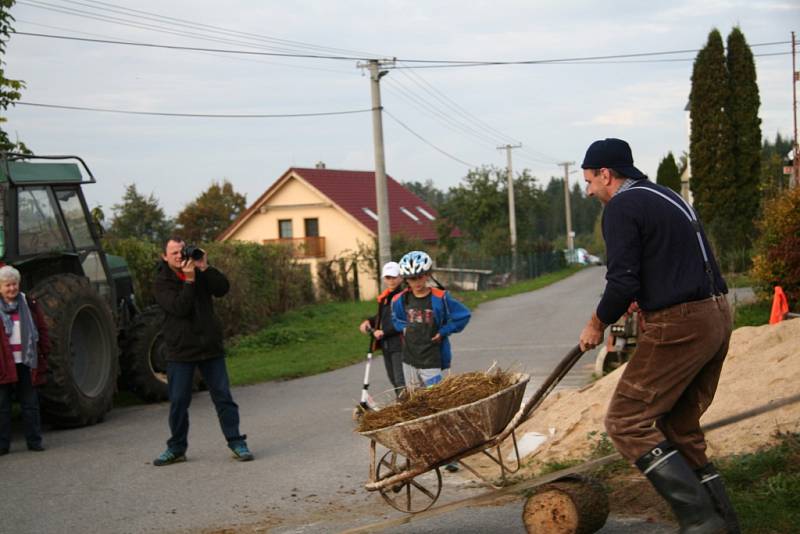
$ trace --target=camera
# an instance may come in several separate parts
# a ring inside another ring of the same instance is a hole
[[[181,257],[182,261],[186,261],[190,259],[197,261],[201,260],[205,254],[204,250],[194,245],[185,245],[181,251]]]

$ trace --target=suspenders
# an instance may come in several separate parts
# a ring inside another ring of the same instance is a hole
[[[643,190],[659,196],[675,206],[688,220],[694,229],[697,240],[703,259],[705,272],[709,279],[711,291],[711,295],[715,296],[717,292],[714,275],[706,248],[702,239],[700,223],[693,209],[683,197],[678,197],[683,205],[680,204],[674,199],[662,192],[648,187],[634,185],[625,190]]]

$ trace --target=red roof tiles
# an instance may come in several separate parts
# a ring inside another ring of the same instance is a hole
[[[377,234],[377,221],[363,209],[366,208],[377,214],[376,203],[375,172],[370,171],[358,171],[309,168],[291,168],[289,172],[295,172],[372,231]],[[435,209],[387,175],[387,188],[390,216],[390,230],[392,234],[401,233],[427,241],[437,241],[436,224],[425,213],[437,218],[438,214]]]

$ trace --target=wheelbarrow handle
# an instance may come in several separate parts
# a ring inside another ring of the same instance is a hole
[[[564,377],[574,366],[584,353],[580,348],[580,345],[576,345],[566,355],[541,385],[537,391],[526,403],[520,413],[519,423],[527,419],[531,412],[537,408]]]
[[[542,384],[537,391],[518,411],[512,419],[501,432],[486,445],[493,446],[500,443],[523,422],[528,419],[531,412],[537,408],[582,356],[584,353],[577,344],[567,354]]]

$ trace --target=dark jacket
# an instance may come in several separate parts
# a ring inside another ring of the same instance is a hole
[[[377,297],[378,303],[378,311],[375,317],[370,319],[370,325],[375,329],[381,329],[384,334],[382,339],[377,341],[376,345],[381,348],[384,354],[391,352],[398,352],[402,350],[402,341],[401,332],[395,328],[392,319],[391,301],[394,296],[402,291],[402,287],[398,287],[393,291],[386,289]]]
[[[195,270],[195,283],[187,283],[181,280],[165,261],[161,261],[155,278],[154,289],[156,301],[165,312],[166,317],[163,327],[163,336],[168,349],[167,360],[179,362],[199,361],[224,356],[223,335],[222,325],[214,310],[212,297],[223,297],[230,288],[228,280],[220,271],[210,266],[205,271]]]
[[[728,290],[702,227],[698,224],[703,245],[706,251],[713,276],[713,285],[705,270],[704,260],[695,228],[691,220],[693,214],[676,192],[647,180],[641,180],[612,197],[603,211],[602,228],[607,250],[607,285],[596,311],[598,318],[606,324],[612,324],[625,312],[632,301],[637,301],[641,309],[647,312],[663,309],[680,303],[705,299],[715,294],[725,294]]]
[[[32,314],[32,318],[39,334],[37,368],[31,370],[31,378],[34,386],[39,386],[45,384],[48,367],[47,360],[51,350],[51,346],[46,325],[43,314],[36,300],[26,295],[28,305]],[[15,363],[8,336],[0,324],[0,384],[16,383],[18,379]]]
[[[442,336],[441,347],[441,369],[447,369],[451,367],[452,354],[449,339],[450,335],[462,331],[471,318],[471,312],[464,304],[453,298],[449,292],[438,288],[431,288],[431,301],[435,324],[438,328],[438,333]],[[406,306],[406,300],[403,296],[411,290],[405,289],[393,297],[392,304],[392,318],[396,329],[403,332],[407,325]]]

